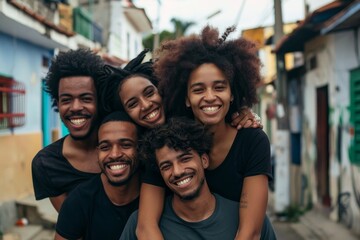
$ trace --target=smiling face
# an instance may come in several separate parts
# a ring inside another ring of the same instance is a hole
[[[98,159],[100,167],[108,179],[109,183],[116,186],[122,185],[128,182],[136,171],[138,167],[138,162],[136,158],[137,136],[137,132],[135,124],[124,121],[111,121],[101,125],[98,132]]]
[[[158,166],[160,170],[162,176],[166,184],[180,199],[187,200],[191,200],[197,197],[200,193],[204,185],[205,180],[204,169],[208,167],[209,161],[207,154],[200,155],[192,150],[188,152],[181,151],[177,151],[167,146],[165,146],[155,151]]]
[[[57,104],[61,119],[69,131],[72,138],[78,140],[85,139],[91,135],[96,128],[97,112],[97,104],[96,106],[97,98],[94,83],[91,77],[85,76],[78,76],[74,77],[66,77],[61,79],[59,83],[59,96]]]
[[[192,109],[195,118],[203,124],[211,126],[221,123],[225,123],[225,118],[230,107],[230,103],[233,99],[231,92],[229,81],[222,72],[215,64],[210,63],[206,63],[201,65],[191,73],[188,81],[187,92],[186,105]]]
[[[165,116],[163,107],[162,103],[162,99],[158,92],[158,89],[147,79],[143,77],[139,76],[134,76],[127,79],[122,83],[119,94],[120,99],[123,106],[125,110],[129,115],[137,124],[146,128],[153,128],[157,125],[165,124]]]

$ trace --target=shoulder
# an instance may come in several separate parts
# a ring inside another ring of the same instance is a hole
[[[72,195],[81,197],[83,200],[87,201],[94,197],[102,188],[103,187],[102,184],[100,174],[99,174],[95,176],[79,184],[79,185],[75,187],[73,191],[70,192],[69,197]]]
[[[63,158],[62,152],[64,137],[54,142],[40,150],[35,156],[32,161],[32,163],[33,167],[43,163],[42,162],[46,159],[58,159]]]
[[[270,148],[270,143],[269,139],[267,135],[262,129],[258,128],[245,128],[247,129],[242,129],[238,131],[238,134],[237,134],[233,144],[238,145],[242,145],[247,149],[254,146],[263,147],[268,145]]]

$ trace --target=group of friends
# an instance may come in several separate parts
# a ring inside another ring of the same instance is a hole
[[[148,50],[143,51],[122,69],[105,64],[101,58],[87,49],[72,50],[60,53],[53,59],[46,78],[46,90],[51,96],[54,108],[69,131],[68,135],[47,146],[38,152],[32,162],[33,185],[36,199],[48,198],[59,213],[57,222],[55,239],[200,239],[276,239],[276,234],[266,214],[268,194],[268,183],[272,178],[270,158],[270,144],[268,138],[250,110],[257,101],[256,86],[260,80],[260,64],[255,44],[241,37],[230,40],[226,37],[236,29],[229,27],[221,37],[216,28],[206,26],[201,33],[165,42],[157,49],[154,59],[143,62]]]

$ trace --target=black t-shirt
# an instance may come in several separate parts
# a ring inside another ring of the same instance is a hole
[[[239,201],[244,179],[245,177],[259,175],[267,175],[271,180],[272,178],[270,155],[270,144],[267,135],[260,129],[248,128],[238,131],[230,150],[223,162],[215,169],[205,171],[207,182],[211,191],[233,201]],[[159,171],[157,171],[153,165],[148,165],[145,174],[143,178],[143,182],[154,185],[164,187],[165,185]]]
[[[56,227],[56,232],[66,239],[78,239],[82,237],[82,239],[96,239],[94,240],[103,239],[116,240],[120,238],[122,232],[128,219],[133,212],[138,209],[139,202],[139,198],[137,198],[128,204],[121,206],[117,206],[112,203],[107,196],[104,190],[100,175],[99,173],[98,176],[86,182],[81,184],[71,192],[64,202],[60,211]]]
[[[239,131],[238,132],[229,152],[223,162],[216,168],[212,170],[207,170],[205,173],[207,182],[211,191],[216,193],[228,199],[235,201],[239,201],[243,185],[244,178],[246,177],[258,175],[266,175],[272,180],[272,175],[270,155],[270,144],[267,135],[260,129],[247,128]]]
[[[39,151],[32,161],[32,171],[33,185],[36,199],[38,200],[49,197],[55,197],[71,191],[79,184],[97,175],[96,173],[92,173],[82,172],[74,168],[62,154],[64,139],[64,137],[51,144]]]

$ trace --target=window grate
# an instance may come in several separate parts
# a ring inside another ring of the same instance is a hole
[[[25,93],[26,93],[24,84],[16,81],[8,77],[0,76],[0,129],[12,128],[22,126],[25,124]]]

